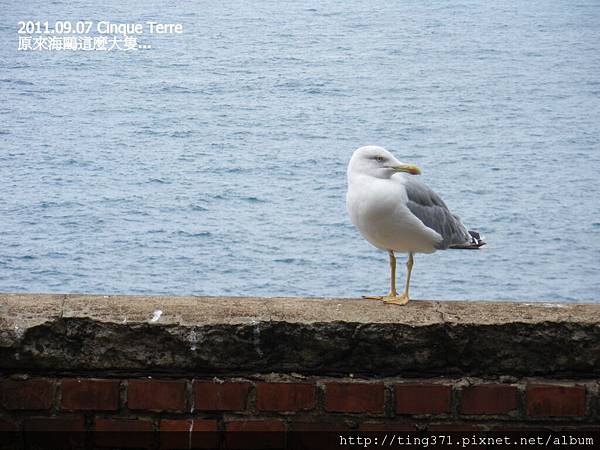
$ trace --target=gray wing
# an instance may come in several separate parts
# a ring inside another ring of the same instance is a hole
[[[410,211],[416,216],[428,227],[434,230],[444,238],[436,247],[439,249],[446,249],[452,246],[466,244],[470,242],[471,238],[466,228],[461,222],[459,217],[451,213],[447,206],[439,196],[427,186],[412,177],[406,177],[406,181],[405,186],[408,199],[407,205]]]

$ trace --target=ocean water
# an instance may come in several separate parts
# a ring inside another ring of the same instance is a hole
[[[373,248],[354,230],[345,210],[346,166],[354,148],[368,144],[384,145],[401,160],[418,164],[423,170],[422,180],[434,188],[471,229],[478,229],[490,244],[480,251],[448,251],[416,256],[412,282],[413,299],[600,301],[600,3],[588,0],[564,2],[518,0],[498,3],[483,1],[309,1],[201,2],[179,1],[48,1],[0,1],[0,291],[353,297],[388,292],[388,255]],[[19,20],[107,20],[118,23],[154,21],[184,24],[182,35],[142,36],[151,49],[132,51],[17,51]]]

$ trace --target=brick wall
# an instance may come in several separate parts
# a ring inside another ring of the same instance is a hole
[[[244,439],[237,443],[227,438],[227,432],[272,431],[275,448],[285,432],[329,430],[346,431],[421,431],[540,429],[596,429],[600,418],[599,387],[597,380],[507,380],[503,382],[471,378],[404,379],[400,378],[368,379],[313,377],[306,378],[272,374],[260,377],[227,379],[87,378],[42,378],[15,376],[0,379],[0,432],[12,431],[10,449],[28,444],[28,435],[53,430],[68,432],[71,445],[87,448],[215,448],[221,445],[227,448],[244,447],[248,442]]]
[[[600,305],[413,301],[403,308],[357,299],[334,299],[57,295],[35,294],[0,294],[0,448],[20,449],[109,448],[343,448],[339,442],[323,442],[331,437],[392,431],[421,436],[442,432],[489,434],[511,430],[563,430],[590,433],[600,442]]]

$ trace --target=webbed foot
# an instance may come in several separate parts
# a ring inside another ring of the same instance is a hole
[[[400,305],[404,305],[408,303],[409,301],[409,297],[407,294],[403,293],[404,294],[393,296],[386,296],[382,298],[384,303],[389,304]]]

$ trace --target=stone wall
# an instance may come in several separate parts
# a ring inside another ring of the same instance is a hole
[[[11,448],[151,448],[329,448],[323,443],[346,436],[371,436],[381,440],[391,432],[425,437],[437,433],[464,433],[553,432],[568,430],[600,438],[600,306],[579,304],[414,301],[404,308],[366,300],[336,299],[148,297],[56,295],[0,295],[0,446]]]

